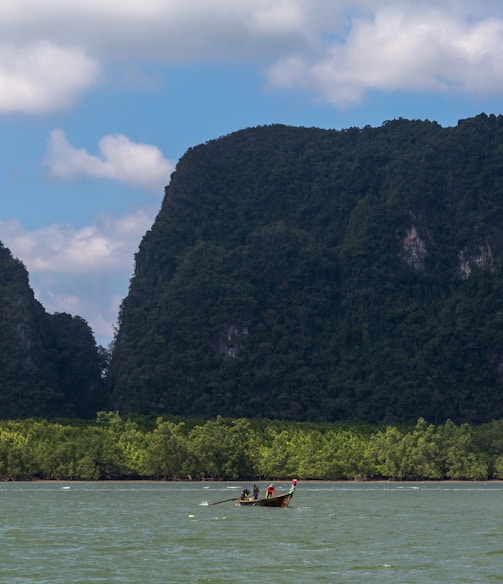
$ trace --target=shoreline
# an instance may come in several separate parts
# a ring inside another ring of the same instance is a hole
[[[194,484],[200,483],[207,485],[213,484],[217,485],[232,484],[265,483],[291,483],[291,479],[247,479],[225,480],[175,480],[134,478],[85,480],[79,479],[44,479],[32,478],[34,479],[16,480],[6,480],[0,481],[0,483],[68,483],[72,484],[83,483],[94,483],[98,484],[107,483],[170,483],[177,484],[181,483]],[[429,479],[414,479],[410,480],[402,479],[398,480],[392,479],[379,479],[359,480],[349,479],[345,480],[341,479],[336,480],[316,479],[298,479],[298,485],[307,484],[382,484],[386,483],[391,484],[395,483],[416,484],[468,484],[503,483],[503,479],[480,479],[476,480],[462,479],[441,479],[437,480]]]

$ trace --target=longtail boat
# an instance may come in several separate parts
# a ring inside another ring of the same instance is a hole
[[[288,507],[293,495],[293,492],[288,492],[288,493],[277,495],[268,498],[254,499],[253,497],[243,498],[236,499],[235,506],[259,506],[282,507]]]
[[[235,506],[257,506],[280,507],[288,507],[295,491],[297,480],[294,479],[288,492],[284,494],[275,495],[263,498],[258,498],[243,496],[236,500]]]

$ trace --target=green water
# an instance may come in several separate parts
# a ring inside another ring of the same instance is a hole
[[[446,583],[503,582],[503,483],[299,483],[289,509],[261,508],[238,508],[231,502],[210,506],[206,504],[238,495],[245,483],[101,483],[5,483],[0,485],[0,583],[12,584],[31,583],[213,583],[240,582],[281,584],[286,583]],[[288,488],[288,483],[277,483],[277,494]]]

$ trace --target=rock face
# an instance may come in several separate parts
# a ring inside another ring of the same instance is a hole
[[[415,270],[420,271],[424,270],[425,266],[425,260],[427,253],[425,242],[419,237],[415,226],[411,226],[407,231],[403,243],[403,257],[407,264],[414,268]]]
[[[459,268],[460,274],[463,279],[469,278],[473,269],[477,269],[486,271],[495,269],[493,260],[491,246],[487,243],[478,246],[478,250],[474,254],[469,254],[465,248],[460,251],[458,255],[459,261]]]
[[[110,407],[125,412],[156,413],[203,417],[219,415],[316,420],[414,421],[421,416],[434,422],[448,419],[476,422],[503,416],[501,364],[503,360],[503,180],[503,118],[482,115],[445,129],[432,122],[395,120],[378,127],[340,131],[272,126],[243,130],[189,150],[179,162],[155,222],[140,245],[129,293],[122,304],[109,379],[112,389]]]
[[[102,362],[90,328],[82,319],[65,314],[49,315],[35,298],[29,284],[26,269],[20,261],[13,258],[9,250],[0,243],[0,418],[49,417],[61,416],[70,417],[94,417],[97,410],[107,404],[101,373]]]

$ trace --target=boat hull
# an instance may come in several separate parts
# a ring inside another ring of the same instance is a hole
[[[286,494],[278,495],[269,498],[257,499],[250,498],[242,499],[238,499],[235,504],[238,506],[255,506],[278,507],[288,507],[293,495],[291,492]]]

